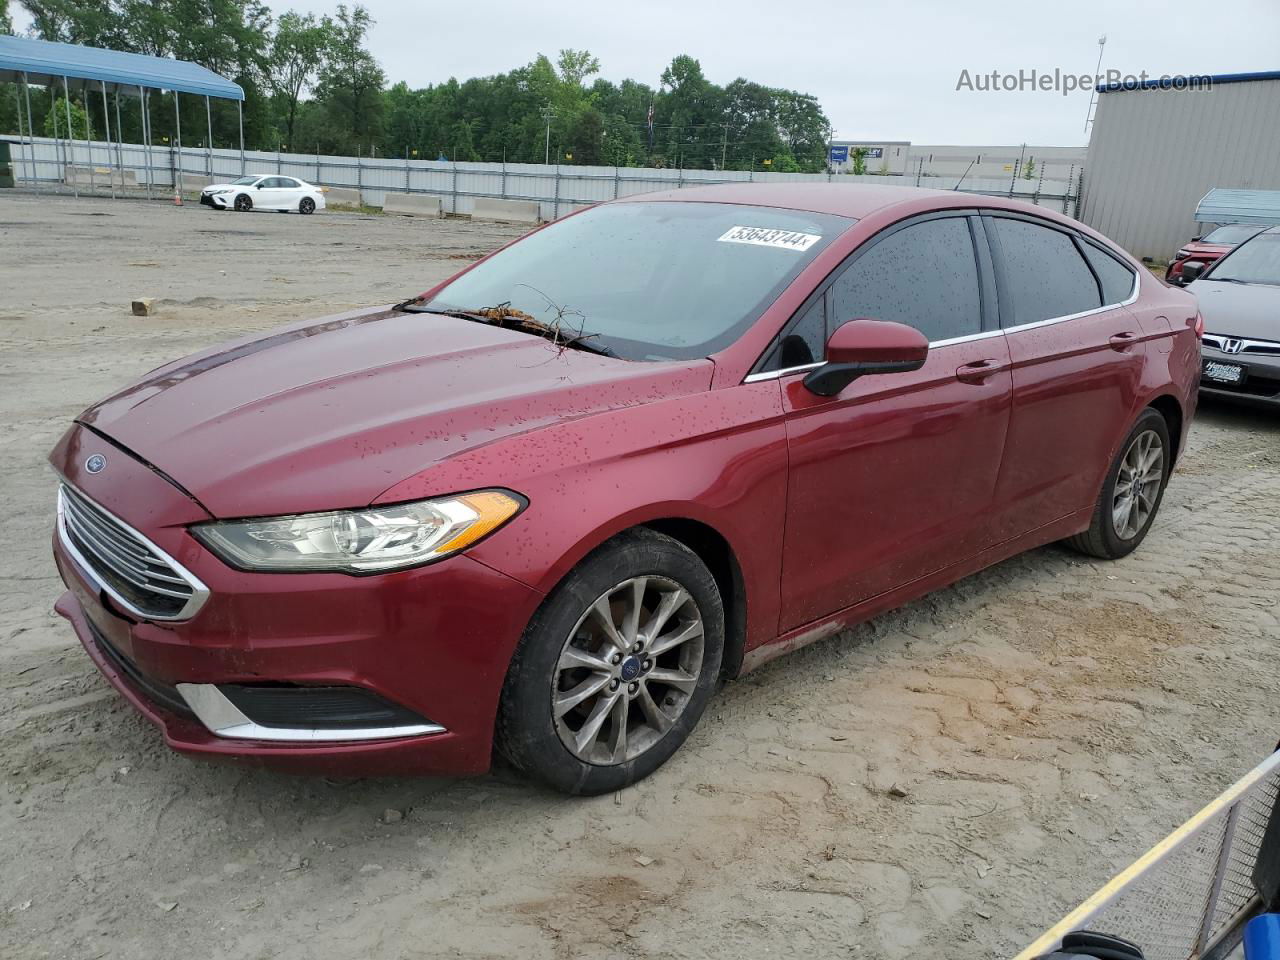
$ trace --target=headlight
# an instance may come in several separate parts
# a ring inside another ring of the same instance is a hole
[[[457,496],[363,509],[204,524],[192,528],[193,535],[227,562],[242,569],[285,571],[331,571],[357,573],[384,571],[424,564],[462,551],[512,519],[526,504],[517,495],[497,490],[486,490]]]
[[[1184,249],[1178,251],[1175,259],[1184,259],[1191,256],[1191,251]]]

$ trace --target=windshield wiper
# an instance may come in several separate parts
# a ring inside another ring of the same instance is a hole
[[[480,322],[541,337],[563,347],[582,350],[604,356],[613,357],[614,353],[609,347],[595,340],[599,334],[570,329],[554,324],[549,324],[511,306],[509,302],[490,307],[468,310],[449,308],[432,308],[417,298],[397,304],[393,309],[403,312],[420,313],[432,313]]]

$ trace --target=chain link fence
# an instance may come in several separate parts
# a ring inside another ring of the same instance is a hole
[[[49,138],[12,139],[14,175],[21,187],[82,195],[170,197],[180,188],[185,194],[211,183],[250,174],[276,174],[297,177],[319,185],[359,191],[360,202],[381,207],[387,192],[441,196],[443,209],[447,214],[470,215],[476,197],[537,201],[544,221],[554,219],[585,205],[640,193],[724,182],[825,182],[895,184],[1018,198],[1074,216],[1077,211],[1084,170],[1071,163],[1063,172],[1054,168],[1034,179],[1022,177],[928,176],[916,169],[899,174],[783,173],[489,162],[457,162],[409,158],[361,157],[132,144],[98,141],[68,141]]]

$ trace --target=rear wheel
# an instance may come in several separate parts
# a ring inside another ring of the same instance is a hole
[[[1170,438],[1166,421],[1158,411],[1148,408],[1141,415],[1121,446],[1104,483],[1088,530],[1065,541],[1069,546],[1085,554],[1105,559],[1117,559],[1131,553],[1144,539],[1157,513],[1172,465]]]
[[[247,212],[252,210],[253,204],[252,199],[246,194],[243,193],[236,196],[234,203],[235,210],[239,212]]]
[[[305,196],[300,202],[298,209],[301,214],[308,215],[314,213],[316,206],[314,199]]]
[[[565,792],[590,795],[620,789],[652,773],[678,749],[698,721],[714,689],[719,674],[724,638],[724,612],[715,579],[692,551],[670,537],[644,529],[626,532],[591,555],[569,574],[533,618],[512,661],[502,696],[497,731],[497,748],[516,768]]]

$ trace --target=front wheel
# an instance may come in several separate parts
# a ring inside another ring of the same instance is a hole
[[[1068,545],[1082,553],[1105,559],[1117,559],[1131,553],[1145,538],[1159,508],[1172,466],[1171,447],[1167,423],[1158,411],[1148,407],[1139,418],[1122,444],[1105,480],[1088,530],[1067,540]]]
[[[252,210],[253,204],[252,199],[246,194],[243,193],[236,196],[234,203],[234,209],[239,212],[247,212]]]
[[[300,202],[299,207],[299,212],[304,215],[309,215],[315,212],[316,206],[314,199],[305,196]]]
[[[651,530],[638,529],[619,536],[588,557],[558,586],[532,620],[512,660],[499,708],[497,748],[515,767],[567,793],[591,795],[620,789],[651,774],[681,746],[703,713],[719,676],[724,640],[724,611],[716,582],[701,560],[680,542]]]

